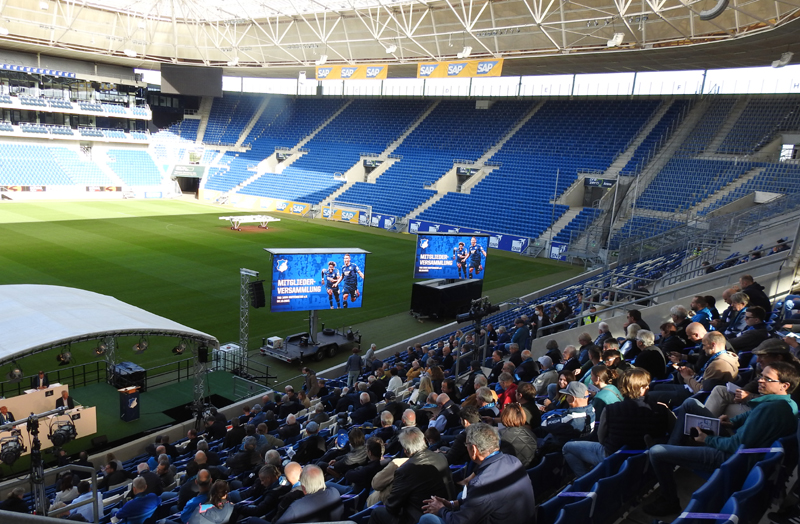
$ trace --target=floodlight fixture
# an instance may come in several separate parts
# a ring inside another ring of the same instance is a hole
[[[49,2],[43,0],[39,2],[39,9],[45,11],[49,9]]]
[[[12,365],[11,369],[7,375],[8,378],[11,383],[19,383],[23,377],[23,373],[20,366],[14,361]]]
[[[235,57],[231,60],[227,62],[227,66],[232,67],[234,67],[238,65],[239,64],[239,60],[238,56],[236,57]]]
[[[7,465],[11,466],[21,455],[24,450],[20,435],[6,437],[0,440],[0,461]]]
[[[614,33],[614,34],[611,39],[610,38],[607,42],[607,46],[610,47],[617,47],[623,42],[624,38],[624,33]]]
[[[457,54],[457,58],[460,59],[464,59],[470,56],[470,55],[472,51],[472,47],[470,46],[465,46],[461,52]]]
[[[386,53],[388,54],[392,54],[396,52],[397,48],[397,46],[393,44],[385,48]]]
[[[179,344],[175,346],[172,350],[172,353],[177,355],[181,355],[182,354],[186,351],[187,347],[187,343],[186,339],[182,339]]]
[[[10,32],[9,31],[6,27],[0,27],[0,36],[5,36],[9,35]]]
[[[319,59],[315,61],[315,65],[320,66],[324,65],[327,61],[328,57],[328,55],[324,54],[322,56],[321,54]]]
[[[67,350],[68,351],[63,351],[58,354],[56,358],[59,363],[59,365],[68,365],[71,361],[72,358],[71,351]]]
[[[123,51],[123,54],[130,58],[136,58],[137,56],[137,52],[129,48],[125,48]]]
[[[789,51],[782,53],[780,59],[773,61],[771,65],[774,68],[779,68],[783,67],[787,65],[791,62],[793,56],[793,52]]]
[[[101,342],[94,348],[94,351],[96,355],[100,356],[105,354],[107,350],[107,346],[106,344]]]
[[[143,335],[139,340],[137,344],[134,344],[132,348],[133,350],[136,354],[140,354],[142,353],[148,348],[149,344],[147,340]]]
[[[55,447],[61,447],[77,437],[77,432],[73,422],[66,422],[64,423],[60,423],[55,431],[52,431],[48,437]]]

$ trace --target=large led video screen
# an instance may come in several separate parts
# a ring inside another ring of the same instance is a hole
[[[364,284],[366,272],[365,264],[367,252],[359,249],[348,250],[340,249],[331,250],[316,249],[312,250],[294,250],[272,251],[272,268],[270,310],[274,312],[306,311],[313,310],[361,308],[363,302]]]
[[[414,278],[459,280],[460,279],[483,279],[485,273],[489,239],[489,235],[440,234],[422,233],[417,236],[416,253],[414,271]]]
[[[194,96],[222,97],[222,68],[215,67],[182,66],[167,64],[161,64],[161,92],[165,94],[176,94]]]

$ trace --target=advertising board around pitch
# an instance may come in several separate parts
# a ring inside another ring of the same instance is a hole
[[[463,280],[464,279],[483,279],[485,274],[487,253],[489,246],[489,235],[441,233],[418,233],[417,238],[414,278]]]
[[[362,306],[366,271],[365,263],[368,252],[358,248],[304,249],[267,249],[272,256],[270,303],[270,312],[309,311],[331,309],[358,308]]]

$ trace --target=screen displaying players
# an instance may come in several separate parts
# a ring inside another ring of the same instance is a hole
[[[357,308],[362,306],[364,284],[366,255],[362,253],[309,253],[305,254],[273,254],[273,265],[271,291],[271,312],[277,312]]]
[[[445,234],[418,234],[415,265],[414,278],[440,279],[483,279],[485,273],[489,236],[473,235]]]

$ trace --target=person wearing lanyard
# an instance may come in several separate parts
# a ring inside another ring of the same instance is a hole
[[[441,497],[435,496],[425,501],[424,513],[418,524],[485,524],[528,523],[534,520],[536,507],[533,490],[525,469],[517,458],[499,451],[500,439],[496,428],[484,423],[475,423],[466,428],[466,445],[470,458],[475,464],[474,475],[464,489],[460,498],[453,500],[447,500]]]

